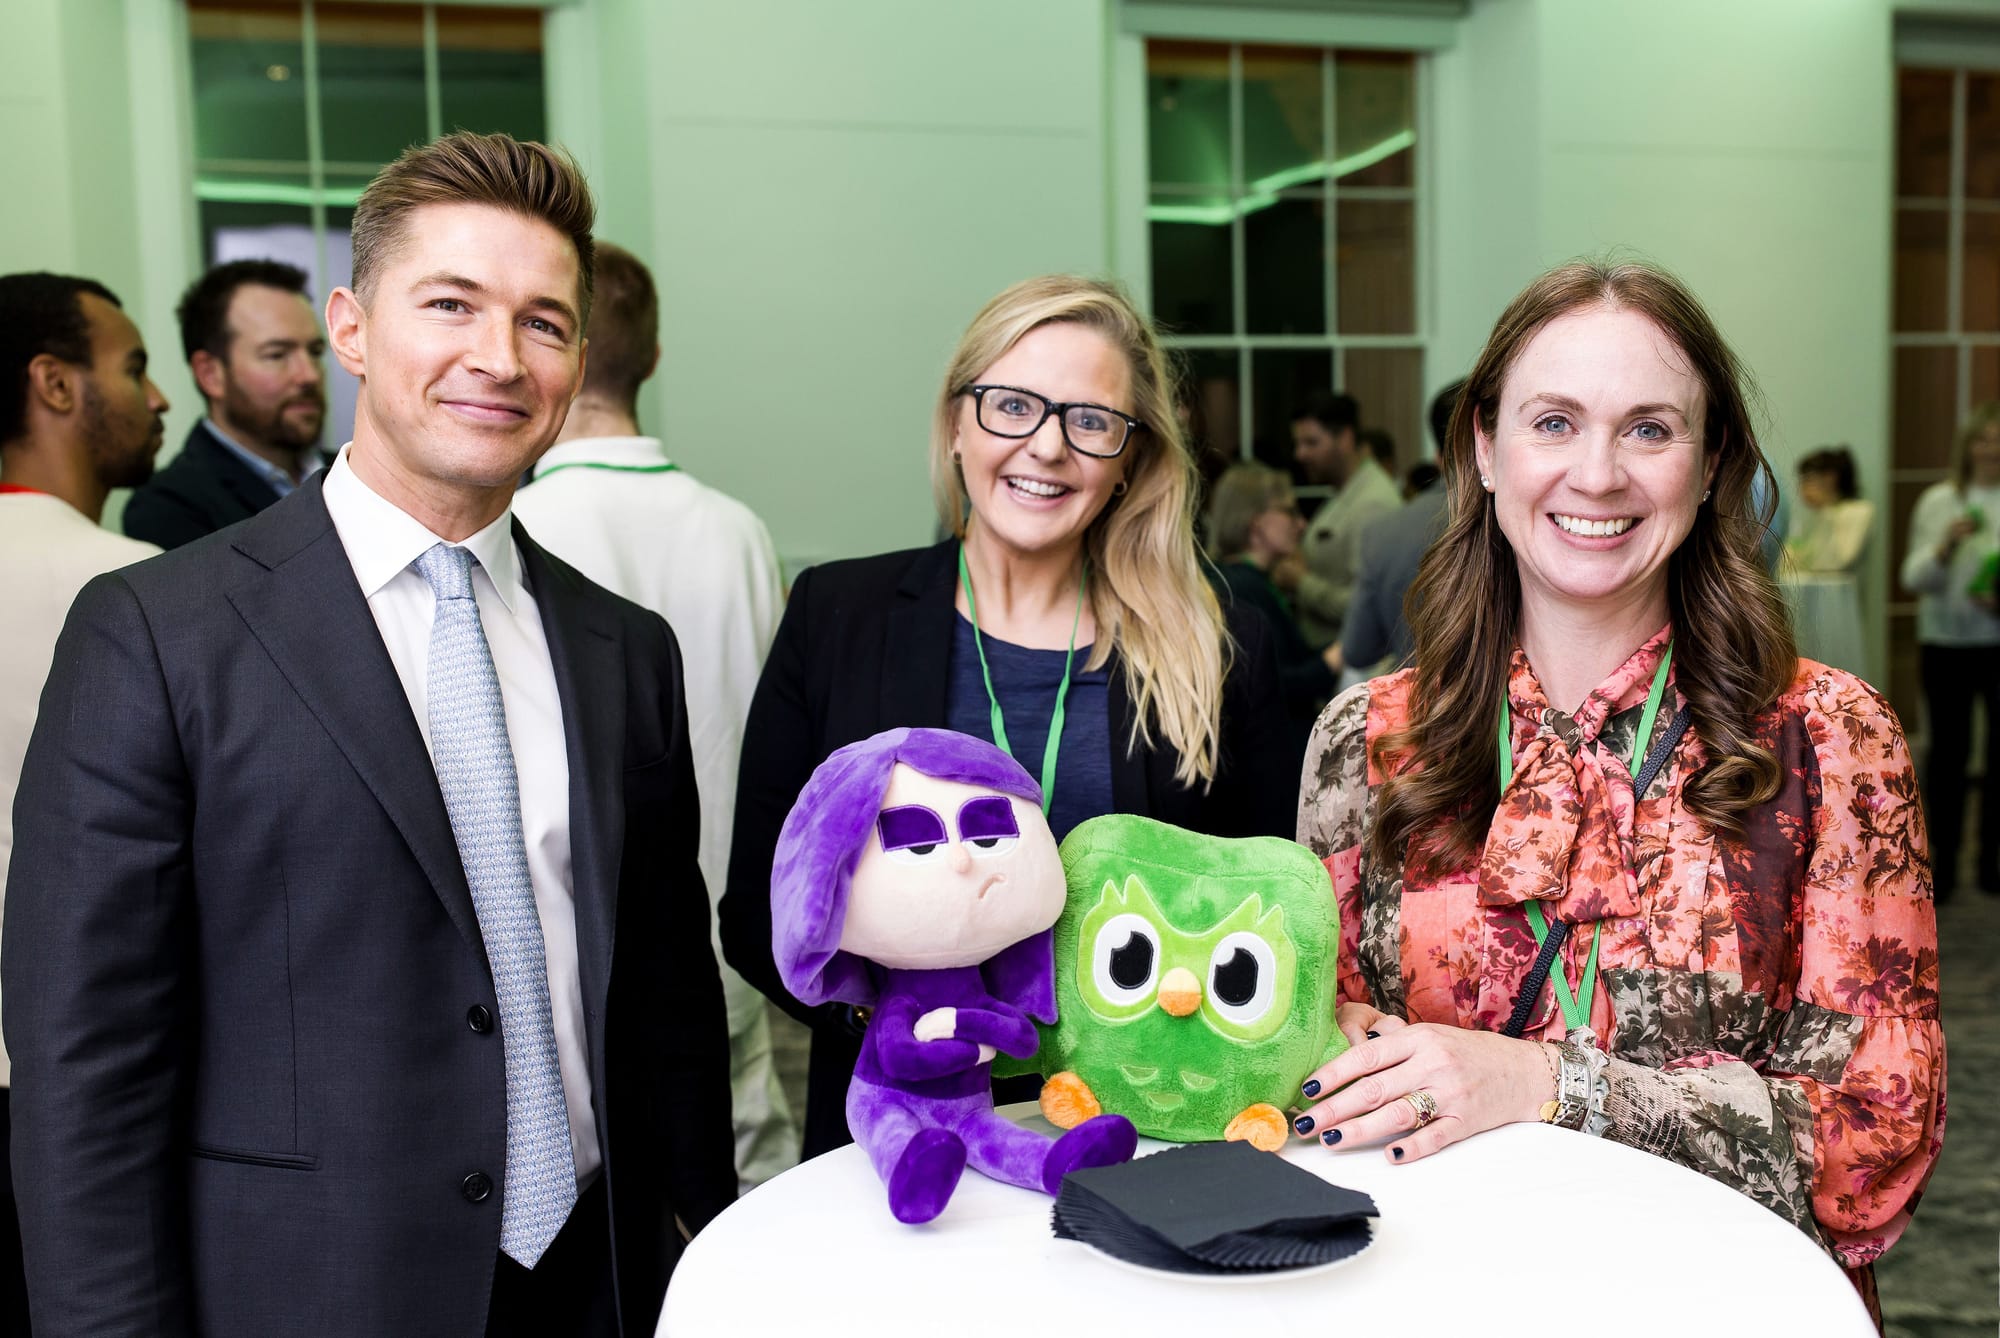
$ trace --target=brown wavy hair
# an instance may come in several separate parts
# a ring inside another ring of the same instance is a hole
[[[1448,525],[1424,559],[1408,599],[1416,666],[1408,727],[1377,739],[1371,757],[1385,781],[1370,839],[1371,856],[1434,877],[1475,860],[1501,795],[1495,755],[1496,716],[1519,635],[1521,592],[1517,561],[1478,475],[1474,426],[1492,437],[1506,375],[1534,336],[1556,317],[1591,308],[1635,311],[1647,317],[1676,344],[1705,392],[1700,442],[1715,468],[1711,500],[1698,508],[1692,530],[1668,560],[1668,599],[1674,630],[1674,673],[1709,761],[1684,789],[1687,806],[1716,830],[1740,836],[1746,811],[1774,796],[1782,779],[1775,755],[1757,741],[1756,719],[1795,678],[1798,653],[1783,600],[1763,561],[1760,544],[1771,523],[1777,488],[1754,435],[1744,369],[1691,292],[1673,276],[1648,264],[1579,260],[1551,270],[1529,284],[1502,314],[1472,370],[1452,417],[1447,444]],[[1766,481],[1760,507],[1755,500],[1758,477]]]

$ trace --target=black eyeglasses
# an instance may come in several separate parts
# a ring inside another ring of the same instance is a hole
[[[974,397],[977,421],[983,429],[997,436],[1019,439],[1034,435],[1051,414],[1057,415],[1064,440],[1069,447],[1082,454],[1106,460],[1120,455],[1134,430],[1145,429],[1145,422],[1099,404],[1054,402],[1037,393],[1016,387],[993,385],[967,385],[959,393]]]

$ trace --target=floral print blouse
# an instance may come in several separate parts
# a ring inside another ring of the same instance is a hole
[[[1850,1270],[1863,1270],[1898,1238],[1937,1159],[1944,1120],[1944,1044],[1939,1022],[1937,930],[1919,795],[1900,726],[1886,702],[1855,676],[1803,659],[1793,684],[1760,719],[1759,741],[1781,760],[1781,791],[1750,816],[1742,839],[1720,838],[1682,804],[1683,787],[1707,756],[1691,728],[1636,803],[1627,758],[1670,629],[1662,629],[1568,716],[1551,708],[1523,652],[1515,650],[1508,682],[1516,769],[1477,866],[1425,883],[1375,862],[1365,849],[1382,778],[1369,763],[1368,745],[1407,724],[1413,671],[1376,679],[1340,694],[1318,720],[1306,759],[1297,837],[1327,863],[1341,910],[1340,996],[1413,1021],[1501,1031],[1538,948],[1523,903],[1582,926],[1564,943],[1558,966],[1574,986],[1589,950],[1591,921],[1603,920],[1598,980],[1589,1003],[1591,1027],[1607,1056],[1606,1135],[1729,1183],[1810,1233]],[[1529,1038],[1560,1039],[1564,1020],[1548,987],[1529,1018]],[[1664,733],[1681,701],[1670,685],[1653,733]]]

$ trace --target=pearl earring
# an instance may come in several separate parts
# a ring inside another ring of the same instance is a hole
[[[1708,501],[1711,495],[1711,490],[1705,490],[1701,497],[1700,501],[1704,503]]]
[[[1492,491],[1492,482],[1489,476],[1481,475],[1480,482],[1483,488],[1487,491]]]

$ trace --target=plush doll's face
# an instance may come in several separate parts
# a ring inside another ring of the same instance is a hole
[[[852,875],[840,949],[895,969],[932,969],[978,965],[1010,945],[1049,928],[1064,908],[1066,883],[1056,843],[1040,809],[1032,803],[991,790],[930,777],[900,763],[895,766],[867,844]]]

